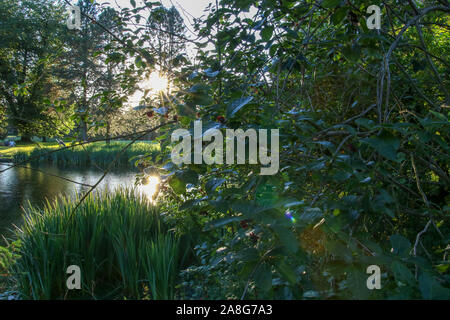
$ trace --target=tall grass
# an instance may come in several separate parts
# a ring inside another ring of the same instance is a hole
[[[27,213],[23,227],[17,231],[20,245],[16,251],[18,257],[12,265],[10,272],[17,284],[18,291],[24,299],[56,299],[75,298],[112,299],[120,298],[139,299],[145,298],[156,299],[172,299],[176,296],[174,289],[180,266],[179,239],[169,231],[169,227],[162,219],[156,207],[152,206],[144,196],[138,195],[132,190],[120,190],[113,194],[102,194],[96,198],[88,197],[71,217],[70,214],[76,203],[66,198],[47,204],[43,209],[31,208]],[[68,290],[65,285],[69,275],[66,272],[68,265],[77,265],[81,268],[82,290]]]
[[[55,148],[34,148],[31,152],[19,151],[13,154],[13,162],[18,162],[26,160],[30,158],[34,158],[33,162],[50,162],[65,165],[69,165],[84,166],[92,164],[103,165],[111,163],[126,144],[124,141],[111,142],[109,146],[104,142],[98,142],[82,146],[77,146],[65,149],[45,155],[48,151]],[[131,161],[134,156],[150,153],[153,160],[159,151],[159,145],[147,142],[136,142],[127,149],[120,157],[115,164],[117,166],[125,166],[132,165]]]

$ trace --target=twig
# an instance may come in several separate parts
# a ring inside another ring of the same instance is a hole
[[[421,236],[427,231],[429,227],[432,222],[431,218],[426,225],[423,230],[422,230],[417,234],[415,244],[413,250],[414,257],[415,256],[417,256],[417,247],[419,243],[420,239]],[[418,266],[416,263],[415,268],[415,277],[417,280],[418,274]]]
[[[414,157],[412,153],[411,155],[411,161],[415,176],[417,187],[420,194],[426,206],[429,208],[430,206],[427,198],[421,187],[419,178],[415,164]]]
[[[26,167],[28,166],[23,166],[19,165],[18,167],[35,171],[43,173],[50,176],[56,177],[60,179],[64,180],[80,185],[90,187],[92,187],[92,185],[87,184],[78,182],[67,178],[50,173],[44,171],[36,168]],[[7,165],[6,165],[6,166],[10,167]]]

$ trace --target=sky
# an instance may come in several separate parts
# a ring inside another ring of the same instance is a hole
[[[210,3],[215,4],[216,0],[158,0],[166,7],[175,6],[184,20],[186,28],[186,37],[192,39],[196,39],[198,35],[194,34],[193,21],[194,18],[199,18],[208,14],[205,10]],[[143,89],[151,89],[153,88],[148,88],[149,80],[143,80],[139,85],[142,91],[136,91],[129,99],[127,104],[132,107],[138,105],[140,100],[143,95]],[[95,0],[99,4],[105,4],[118,9],[127,7],[132,8],[130,0]],[[187,53],[190,58],[194,58],[196,52],[191,43],[187,43]],[[144,4],[142,0],[135,0],[137,6],[143,6]],[[255,13],[255,10],[250,10],[248,17]],[[76,3],[76,0],[71,0],[72,3]],[[244,17],[248,14],[243,13]]]
[[[187,29],[186,32],[186,36],[191,39],[195,38],[194,30],[193,25],[193,18],[199,18],[203,15],[207,15],[204,11],[207,6],[211,3],[215,3],[215,0],[159,0],[165,7],[175,6],[184,20]],[[113,7],[118,8],[123,8],[127,7],[132,8],[129,0],[97,0],[96,2],[100,4],[108,4]],[[138,91],[129,98],[128,104],[132,106],[136,106],[139,102],[143,94],[143,91]],[[136,0],[137,6],[143,5],[143,2],[140,0]],[[144,90],[143,85],[149,82],[143,81],[140,86]]]
[[[215,2],[215,0],[159,0],[164,6],[169,7],[173,5],[176,7],[185,21],[186,25],[190,28],[192,25],[192,17],[198,18],[204,14],[204,9],[209,5],[207,4]],[[100,4],[107,3],[114,7],[120,6],[121,8],[127,7],[131,8],[130,0],[97,0],[96,2]],[[138,6],[144,3],[140,0],[136,0],[137,6]]]

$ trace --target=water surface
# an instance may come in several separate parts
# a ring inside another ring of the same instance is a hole
[[[61,176],[80,183],[91,185],[95,184],[104,172],[99,168],[86,168],[48,165],[40,164],[38,168],[28,165],[41,171],[27,169],[20,167],[12,168],[0,174],[0,244],[2,236],[11,237],[14,225],[20,226],[23,220],[22,216],[23,210],[30,204],[37,206],[42,206],[46,199],[53,201],[57,196],[62,194],[73,197],[78,193],[89,191],[89,186],[84,186],[76,184],[45,173]],[[99,190],[113,190],[118,187],[133,187],[136,173],[128,169],[115,169],[106,176],[96,189]],[[12,165],[9,163],[0,163],[0,171]]]

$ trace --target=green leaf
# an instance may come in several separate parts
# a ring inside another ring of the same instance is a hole
[[[372,205],[373,210],[377,212],[381,212],[385,213],[391,217],[391,218],[395,218],[395,214],[394,213],[388,205],[389,204],[395,203],[395,201],[393,197],[384,189],[379,189],[379,194],[375,197],[373,202],[371,203]]]
[[[328,250],[335,256],[340,258],[345,261],[345,262],[350,264],[353,262],[353,258],[352,251],[339,241],[334,240],[329,242],[326,245]]]
[[[391,246],[392,244],[393,253],[399,255],[407,255],[411,247],[411,244],[409,240],[402,236],[398,234],[395,234],[390,237]]]
[[[320,218],[323,216],[322,212],[320,208],[308,208],[300,215],[299,220],[303,222],[308,224],[311,223]]]
[[[177,113],[179,116],[186,117],[190,119],[195,119],[196,117],[196,113],[194,107],[188,104],[183,104],[185,105],[179,104],[177,104],[176,107]]]
[[[375,126],[375,122],[372,120],[365,118],[357,118],[359,119],[355,120],[355,123],[366,128],[370,130],[371,129]]]
[[[287,201],[283,206],[286,208],[287,208],[303,205],[304,203],[304,201],[290,200],[291,201]]]
[[[318,298],[320,297],[319,292],[312,290],[308,290],[303,293],[303,298],[307,299]]]
[[[134,0],[130,0],[130,2],[134,9],[136,6],[136,1]]]
[[[251,101],[254,98],[250,96],[248,97],[242,98],[233,100],[228,106],[227,109],[227,118],[232,118],[235,113],[236,113],[243,107]]]
[[[226,181],[225,179],[215,178],[213,178],[205,183],[205,188],[207,193],[209,194],[214,193],[216,189]]]
[[[267,42],[270,40],[273,34],[274,28],[273,26],[267,26],[269,27],[265,27],[261,32],[261,36],[264,41]]]
[[[189,169],[187,170],[181,170],[176,172],[176,177],[186,184],[186,183],[195,184],[198,182],[198,173],[194,171]]]
[[[362,139],[361,141],[368,144],[376,150],[383,156],[388,159],[395,161],[397,158],[397,151],[400,144],[400,140],[391,134],[384,130],[379,136],[371,138]]]
[[[258,213],[259,212],[259,208],[254,202],[246,201],[235,201],[231,206],[233,210],[233,211],[241,213],[246,216],[250,216]]]
[[[186,185],[180,179],[175,176],[172,176],[169,182],[169,184],[173,190],[176,194],[184,194],[186,190]]]
[[[331,16],[331,22],[336,25],[338,24],[346,17],[348,9],[344,7],[342,8],[337,9],[335,13]]]
[[[315,141],[312,143],[317,144],[319,144],[325,147],[329,148],[333,148],[334,146],[334,144],[328,141]]]
[[[195,206],[202,201],[200,200],[202,199],[190,199],[192,200],[185,201],[179,208],[179,210],[186,210],[191,208]]]
[[[207,202],[215,209],[220,212],[224,212],[224,213],[228,212],[230,202],[227,200],[221,199],[217,199],[219,200],[211,200]]]
[[[434,267],[441,273],[443,273],[447,272],[450,267],[450,264],[439,264]]]
[[[448,117],[441,113],[436,112],[432,110],[430,110],[430,114],[431,113],[437,118],[442,121],[447,122],[448,122]]]
[[[292,230],[284,227],[280,227],[276,226],[273,229],[280,240],[281,244],[289,251],[293,253],[297,252],[298,248],[298,241]]]
[[[351,61],[357,61],[359,58],[361,54],[361,48],[359,45],[355,44],[351,45],[349,45],[344,47],[342,51],[345,57]]]
[[[242,200],[235,200],[232,205],[232,208],[234,211],[242,213],[242,214],[250,217],[254,217],[260,213],[277,208],[281,207],[285,204],[282,202],[275,202],[270,204],[264,205],[258,204],[258,203],[254,201]]]
[[[191,86],[189,90],[187,91],[190,93],[197,93],[201,92],[205,93],[208,92],[209,88],[209,87],[203,84],[196,84],[192,86]]]
[[[213,69],[209,68],[204,71],[205,75],[211,78],[212,78],[216,77],[219,73],[219,71],[213,71],[211,70]]]
[[[272,59],[275,55],[279,47],[279,45],[278,44],[274,44],[270,47],[269,52],[270,57],[272,57]]]
[[[404,264],[397,261],[394,261],[391,266],[396,280],[404,283],[410,285],[408,286],[413,286],[415,283],[415,279],[412,273]]]
[[[285,261],[281,261],[275,265],[276,270],[282,275],[284,279],[285,279],[292,284],[296,283],[297,276],[295,272],[290,265],[288,265]]]
[[[237,254],[237,259],[241,261],[247,262],[252,261],[256,262],[257,261],[261,258],[260,257],[257,250],[256,249],[251,247],[252,248],[247,248],[240,250]]]
[[[221,218],[208,223],[205,228],[205,230],[209,230],[220,227],[224,226],[233,222],[240,221],[244,219],[242,216],[233,216],[231,217]]]
[[[363,300],[368,299],[370,293],[369,290],[366,285],[367,278],[367,274],[359,269],[357,268],[351,268],[348,272],[348,276],[347,280],[349,289],[352,293],[352,295],[351,299],[358,299]]]
[[[444,287],[433,277],[429,273],[424,273],[419,276],[419,288],[424,299],[433,299],[448,300],[450,297],[450,290]]]
[[[263,291],[264,292],[266,292],[271,288],[272,284],[272,275],[270,266],[265,263],[264,263],[259,266],[255,272],[254,279],[257,287]]]
[[[325,0],[322,2],[322,6],[326,8],[334,8],[338,6],[340,4],[341,0]]]

